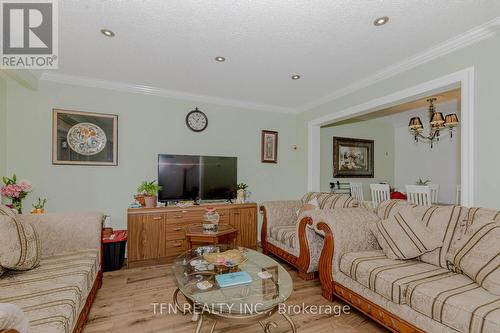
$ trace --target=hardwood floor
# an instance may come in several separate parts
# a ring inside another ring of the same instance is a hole
[[[119,271],[104,273],[103,286],[99,291],[90,313],[88,321],[84,329],[84,333],[112,332],[126,333],[131,332],[154,332],[191,333],[195,331],[195,323],[191,321],[191,317],[178,314],[153,314],[153,303],[171,303],[172,295],[176,287],[169,265],[161,265],[143,268],[123,269]],[[343,314],[337,317],[324,314],[320,315],[302,314],[291,316],[297,327],[297,331],[301,333],[336,332],[348,333],[381,332],[387,332],[386,330],[355,310],[351,310],[350,314]],[[346,303],[338,302],[331,303],[321,297],[319,281],[304,281],[298,277],[296,271],[283,264],[289,271],[294,281],[294,291],[286,304],[327,305],[342,305]],[[227,332],[250,333],[263,332],[259,324],[232,325],[228,323],[221,322],[217,324],[216,333]],[[271,333],[282,333],[290,331],[288,324],[278,315],[274,315],[273,319],[279,324],[279,328],[271,328]],[[211,322],[206,321],[201,332],[210,332]]]

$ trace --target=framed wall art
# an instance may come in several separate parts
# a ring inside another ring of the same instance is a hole
[[[58,165],[85,165],[116,166],[118,163],[117,155],[118,149],[118,123],[118,115],[53,109],[52,134],[52,163]]]
[[[277,163],[278,145],[278,132],[274,131],[264,130],[262,131],[261,146],[261,162],[266,163]]]
[[[333,137],[333,177],[341,177],[350,178],[355,177],[374,178],[374,141],[370,140],[338,137]]]

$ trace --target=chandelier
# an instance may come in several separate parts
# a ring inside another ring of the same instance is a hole
[[[429,114],[430,122],[429,120],[430,129],[428,135],[423,135],[422,133],[424,129],[423,125],[419,117],[411,117],[409,124],[409,129],[410,133],[414,138],[415,142],[421,142],[430,143],[432,149],[435,142],[439,141],[441,131],[448,127],[451,139],[453,135],[454,128],[459,125],[459,121],[458,116],[454,113],[446,115],[444,118],[442,112],[437,112],[434,103],[438,99],[434,97],[433,98],[426,99],[429,104]]]

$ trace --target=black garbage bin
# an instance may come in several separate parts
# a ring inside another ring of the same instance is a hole
[[[103,237],[103,271],[105,272],[118,270],[122,268],[124,260],[125,254],[126,245],[127,237],[127,230],[116,230],[108,237]]]

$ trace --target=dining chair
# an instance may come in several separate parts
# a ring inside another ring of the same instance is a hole
[[[363,190],[363,184],[360,182],[350,182],[350,186],[351,196],[359,201],[364,201]]]
[[[381,202],[386,201],[390,199],[390,188],[388,184],[370,184],[371,195],[373,206],[374,208],[378,206]]]
[[[430,186],[410,185],[406,185],[406,189],[407,201],[417,205],[424,206],[431,206],[432,202],[431,197],[431,190]]]
[[[461,185],[457,185],[456,188],[456,197],[455,204],[457,205],[461,205]]]
[[[428,186],[430,187],[431,193],[431,203],[433,204],[437,204],[439,199],[439,184],[435,184],[431,183]]]

